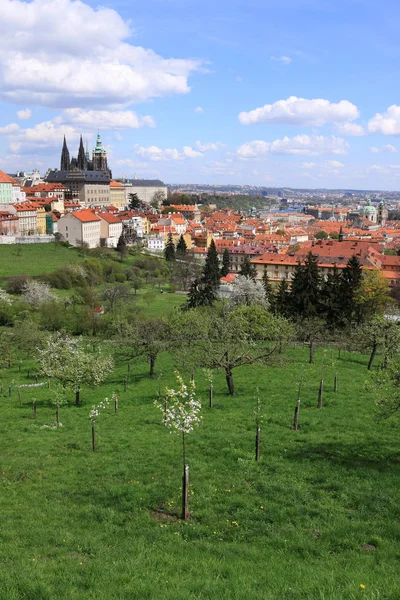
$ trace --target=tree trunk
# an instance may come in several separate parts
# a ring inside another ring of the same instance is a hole
[[[59,407],[57,404],[56,409],[56,423],[58,429],[59,427]]]
[[[114,400],[114,410],[116,414],[118,411],[118,395],[115,395]]]
[[[323,379],[321,379],[320,382],[318,397],[318,403],[317,408],[322,408],[323,398]]]
[[[314,360],[314,341],[311,339],[310,338],[309,345],[309,364],[313,364]]]
[[[299,428],[299,421],[300,403],[300,395],[297,400],[297,401],[294,413],[294,419],[293,428],[294,430],[298,430]]]
[[[255,459],[258,463],[260,455],[260,428],[259,425],[256,429],[256,433],[255,450]]]
[[[182,485],[182,519],[185,520],[189,517],[189,465],[185,463],[184,467]]]
[[[76,390],[75,397],[75,406],[80,406],[80,386],[78,386]]]
[[[372,365],[377,351],[378,344],[375,342],[373,345],[369,361],[368,366],[368,370],[370,370],[372,369]]]
[[[96,447],[95,430],[95,423],[96,422],[92,421],[92,451],[94,452],[96,451]]]
[[[213,404],[213,385],[211,382],[209,390],[209,407],[212,408]]]
[[[149,375],[151,379],[154,379],[154,372],[155,362],[155,358],[154,356],[150,356],[149,359],[150,367],[150,371]]]
[[[338,390],[338,374],[336,371],[334,379],[334,392],[337,392]]]
[[[229,395],[233,396],[235,395],[235,391],[233,379],[232,372],[230,368],[225,368],[226,378],[227,385],[228,387]]]

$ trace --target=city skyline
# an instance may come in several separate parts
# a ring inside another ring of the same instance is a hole
[[[60,144],[65,134],[71,147],[77,147],[81,133],[92,148],[100,128],[113,175],[183,182],[305,188],[400,189],[400,95],[395,75],[399,50],[396,27],[400,9],[393,0],[386,2],[384,12],[376,0],[338,2],[306,0],[275,2],[212,2],[152,1],[151,6],[131,5],[124,0],[116,0],[98,9],[95,2],[74,2],[70,0],[0,0],[3,18],[0,27],[0,169],[10,172],[19,169],[39,168],[42,172],[58,166]]]

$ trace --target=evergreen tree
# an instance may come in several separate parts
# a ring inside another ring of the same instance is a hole
[[[129,203],[128,205],[130,210],[136,210],[141,208],[142,204],[142,203],[139,198],[137,193],[130,193],[129,196]]]
[[[262,284],[264,288],[265,294],[268,300],[270,300],[270,298],[273,294],[273,289],[268,276],[267,271],[264,271],[264,273],[262,279]]]
[[[169,233],[167,243],[164,250],[164,256],[166,261],[175,261],[176,259],[176,255],[175,246],[173,240],[172,233]]]
[[[127,243],[126,238],[124,232],[122,232],[118,240],[116,248],[116,251],[120,253],[121,257],[121,260],[127,255],[128,251]]]
[[[274,295],[272,304],[271,308],[274,312],[283,316],[287,318],[290,314],[291,297],[288,283],[286,279],[282,279],[278,287],[276,295]]]
[[[245,256],[245,258],[241,265],[240,274],[250,278],[254,281],[256,280],[256,276],[257,272],[255,265],[251,263],[249,256]]]
[[[298,264],[295,269],[292,279],[291,294],[291,302],[292,312],[302,320],[311,318],[316,316],[320,309],[321,296],[320,295],[321,279],[318,270],[318,258],[310,251],[305,260],[304,265]]]
[[[222,259],[221,277],[225,277],[229,272],[230,268],[230,264],[229,253],[227,248],[225,248],[223,252]]]
[[[341,275],[335,264],[332,272],[328,274],[326,281],[323,282],[321,289],[321,294],[326,324],[329,329],[333,331],[342,324],[342,300]]]
[[[199,307],[204,306],[211,306],[217,298],[217,292],[215,288],[209,284],[205,283],[204,280],[195,279],[190,287],[188,294],[186,308],[190,309]]]
[[[340,293],[342,308],[342,315],[343,321],[349,324],[359,321],[359,313],[357,301],[357,293],[361,285],[362,277],[362,270],[361,265],[357,257],[354,254],[349,260],[346,267],[342,270],[341,278]]]
[[[204,283],[209,285],[216,290],[219,288],[220,282],[220,271],[218,255],[214,240],[212,240],[208,250],[206,259],[205,264],[203,270],[203,275],[202,280]]]
[[[187,246],[183,236],[182,234],[179,239],[178,243],[176,247],[176,256],[180,258],[182,258],[186,256],[187,252]]]

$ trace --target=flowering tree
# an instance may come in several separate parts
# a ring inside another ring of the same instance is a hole
[[[89,419],[91,420],[92,432],[92,451],[95,452],[96,450],[95,424],[100,414],[100,410],[105,410],[109,404],[109,400],[107,397],[97,405],[93,405],[91,410],[89,413]],[[116,396],[113,392],[113,398]]]
[[[76,393],[76,405],[80,405],[80,385],[84,384],[95,387],[101,384],[113,369],[113,361],[111,357],[107,356],[102,356],[99,352],[91,353],[82,345],[80,338],[72,338],[65,333],[57,332],[49,337],[44,348],[37,350],[38,356],[38,361],[40,373],[45,376],[55,378],[61,383],[64,388],[74,389]]]
[[[199,425],[202,418],[199,414],[201,409],[201,403],[196,399],[195,384],[193,379],[187,387],[177,370],[175,373],[178,385],[177,389],[165,388],[165,403],[157,400],[153,404],[164,413],[164,424],[170,431],[170,433],[182,433],[182,441],[183,471],[182,499],[182,519],[187,519],[189,515],[189,508],[188,504],[189,492],[189,466],[186,462],[186,442],[185,435],[193,431],[195,427]]]
[[[32,280],[28,280],[22,287],[22,293],[23,297],[27,303],[35,307],[39,307],[40,305],[53,300],[56,300],[56,296],[51,290],[50,286],[45,283]]]
[[[254,305],[259,305],[268,308],[268,303],[262,282],[253,280],[250,276],[238,275],[233,285],[231,300],[232,305],[245,305],[249,306]]]

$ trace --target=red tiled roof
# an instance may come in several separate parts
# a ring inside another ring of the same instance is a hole
[[[87,222],[100,221],[100,218],[91,211],[87,209],[85,210],[72,212],[71,215],[72,216],[76,218],[80,221],[83,222]]]
[[[5,183],[16,184],[15,180],[2,171],[0,169],[0,183]]]

